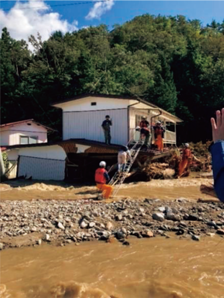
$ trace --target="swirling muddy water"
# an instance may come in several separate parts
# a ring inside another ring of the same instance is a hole
[[[111,297],[122,298],[178,298],[182,297],[203,298],[224,298],[224,240],[219,238],[204,238],[199,242],[188,240],[179,240],[174,237],[169,239],[160,238],[146,239],[130,239],[131,246],[126,247],[116,241],[112,243],[96,242],[84,243],[78,246],[71,244],[65,247],[56,247],[45,244],[41,247],[13,249],[1,252],[1,297],[32,298],[64,297],[69,298],[107,298]]]
[[[177,239],[173,233],[169,239],[159,237],[147,239],[139,239],[133,238],[129,239],[130,246],[125,246],[115,240],[111,243],[97,242],[84,242],[79,245],[71,244],[64,247],[58,247],[44,243],[43,246],[3,250],[0,254],[1,267],[0,284],[0,298],[49,298],[53,297],[68,298],[177,298],[224,298],[224,239],[219,237],[202,237],[199,242],[185,239]],[[200,198],[210,199],[210,197],[200,194],[199,188],[201,183],[212,182],[208,179],[184,179],[182,180],[154,181],[143,183],[125,185],[121,191],[120,196],[136,198],[150,197],[171,200],[182,196],[192,200]],[[1,199],[6,200],[59,199],[78,199],[97,195],[94,187],[67,188],[60,186],[33,183],[29,185],[17,185],[16,183],[9,185],[1,185]]]
[[[211,197],[200,192],[200,185],[205,184],[209,185],[213,183],[213,180],[209,178],[183,178],[185,179],[153,180],[149,182],[143,182],[123,184],[122,188],[118,193],[117,198],[112,199],[123,198],[121,197],[138,199],[147,198],[155,198],[163,200],[171,200],[183,197],[194,200],[199,198],[204,199],[211,199]],[[1,193],[0,200],[21,200],[44,199],[49,199],[60,200],[64,199],[68,200],[92,198],[96,197],[98,191],[95,186],[71,186],[61,183],[50,182],[46,183],[23,181],[13,181],[6,184],[0,184],[0,189]]]

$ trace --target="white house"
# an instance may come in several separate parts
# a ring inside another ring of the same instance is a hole
[[[10,160],[18,161],[17,176],[32,176],[33,179],[48,180],[62,180],[66,177],[81,177],[83,173],[88,174],[93,177],[92,172],[97,166],[101,159],[105,160],[110,164],[116,163],[117,157],[117,152],[130,141],[139,139],[139,132],[136,132],[136,126],[138,126],[142,116],[146,116],[151,126],[158,120],[162,121],[166,131],[164,140],[165,144],[176,144],[176,124],[181,121],[179,118],[156,106],[140,99],[106,95],[81,95],[52,104],[54,107],[62,109],[63,122],[63,141],[54,144],[40,143],[32,144],[33,139],[29,140],[27,144],[21,145],[7,146],[8,156]],[[101,125],[107,114],[112,118],[113,124],[111,129],[112,145],[108,145],[104,144],[104,135]],[[39,129],[40,134],[37,140],[40,141],[44,127],[35,123],[30,121],[23,123],[23,127],[27,125],[28,127],[37,125]],[[23,129],[23,133],[19,132],[19,138],[25,136],[30,137],[34,136],[33,130],[28,131]],[[11,131],[15,130],[15,126],[11,126]]]
[[[48,131],[53,131],[53,130],[37,122],[32,119],[27,119],[29,120],[24,120],[10,123],[2,124],[0,126],[0,143],[1,147],[10,146],[19,144],[20,145],[32,144],[41,143],[46,143],[48,140]]]
[[[176,125],[178,122],[182,122],[179,118],[156,106],[143,100],[129,97],[114,96],[106,95],[90,95],[77,96],[53,104],[54,107],[62,109],[63,121],[63,140],[74,138],[79,138],[104,142],[104,137],[101,125],[105,119],[105,115],[109,114],[113,121],[113,125],[111,129],[112,143],[115,144],[124,145],[130,141],[139,139],[139,134],[136,130],[136,126],[138,126],[141,120],[141,116],[146,116],[152,127],[156,120],[160,120],[166,128],[164,143],[171,144],[176,144]]]
[[[24,176],[31,177],[37,180],[63,180],[65,176],[65,164],[66,154],[62,147],[57,144],[50,145],[46,143],[40,143],[42,144],[25,145],[13,146],[8,149],[7,152],[9,162],[13,165],[15,161],[17,166],[10,174],[12,178],[17,174],[19,176]]]

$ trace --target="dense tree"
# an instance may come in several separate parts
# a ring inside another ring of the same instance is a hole
[[[179,141],[204,141],[210,138],[210,130],[209,119],[214,113],[216,109],[222,107],[224,103],[224,22],[220,23],[213,21],[204,28],[199,20],[188,20],[183,16],[170,17],[146,15],[137,17],[122,25],[115,25],[111,32],[105,25],[91,27],[63,35],[61,32],[55,32],[48,40],[43,42],[40,35],[29,37],[30,48],[24,40],[18,41],[11,38],[6,28],[3,29],[0,44],[1,50],[0,54],[1,64],[0,68],[1,80],[1,122],[7,122],[31,117],[60,131],[61,123],[60,111],[51,107],[50,103],[55,100],[84,93],[99,93],[137,96],[155,104],[175,114],[184,120],[179,129]]]

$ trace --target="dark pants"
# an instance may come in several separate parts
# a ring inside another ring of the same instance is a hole
[[[111,144],[111,136],[110,131],[106,130],[104,130],[105,142],[107,144]]]
[[[142,137],[143,135],[145,139],[144,144],[146,146],[148,146],[150,135],[149,131],[144,130],[146,129],[141,129],[140,134],[141,132]]]

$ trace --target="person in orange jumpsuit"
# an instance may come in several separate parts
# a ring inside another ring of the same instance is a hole
[[[105,161],[101,161],[99,165],[99,167],[95,172],[95,177],[96,187],[100,190],[102,191],[103,197],[104,199],[108,199],[111,195],[113,190],[113,187],[112,186],[107,184],[109,182],[110,178],[108,174],[108,173],[105,168],[106,168],[106,163]]]
[[[153,127],[154,130],[155,142],[154,144],[156,145],[159,151],[163,151],[164,146],[163,143],[164,134],[165,130],[162,126],[160,121],[159,121],[155,124],[157,125]]]
[[[191,161],[192,154],[188,144],[187,142],[184,146],[183,152],[182,155],[182,159],[179,165],[179,172],[178,177],[181,177],[189,168]]]

